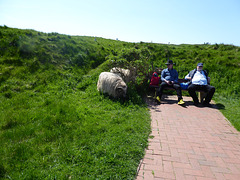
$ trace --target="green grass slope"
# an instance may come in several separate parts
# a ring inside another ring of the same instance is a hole
[[[83,77],[82,83],[75,86],[76,77],[69,73],[68,77],[60,78],[56,74],[53,82],[49,83],[39,91],[28,90],[18,94],[13,94],[11,98],[1,97],[0,133],[1,141],[0,151],[1,157],[0,171],[2,178],[21,179],[104,179],[133,179],[135,175],[137,166],[147,144],[147,138],[150,131],[150,121],[149,114],[145,105],[136,105],[130,101],[126,102],[119,102],[99,94],[96,89],[96,81],[99,70],[90,76]]]
[[[134,88],[129,88],[129,94],[133,94],[125,101],[115,100],[98,92],[96,88],[97,79],[100,72],[109,70],[108,63],[103,64],[108,49],[99,44],[109,40],[86,37],[70,37],[63,35],[44,34],[29,30],[21,30],[2,27],[0,32],[1,36],[0,46],[1,50],[0,63],[1,70],[0,99],[0,178],[7,179],[105,179],[134,179],[139,161],[142,157],[147,144],[147,139],[150,132],[150,117],[146,106],[140,96],[136,94]],[[124,43],[115,41],[108,47],[113,46],[115,50]],[[46,40],[57,36],[61,37],[54,41]],[[29,51],[22,47],[22,43],[27,48],[33,48]]]
[[[100,38],[80,36],[69,36],[56,33],[44,33],[31,30],[22,30],[0,26],[0,158],[0,178],[7,179],[134,179],[139,162],[144,154],[144,150],[147,146],[147,139],[150,132],[150,116],[147,107],[142,98],[147,92],[147,77],[151,72],[153,67],[165,68],[166,59],[170,57],[176,63],[175,67],[178,71],[181,79],[196,66],[197,62],[203,62],[212,80],[212,84],[217,88],[214,98],[221,110],[237,129],[240,130],[240,116],[239,112],[240,102],[239,96],[240,84],[238,80],[240,76],[240,48],[235,46],[220,44],[211,45],[207,44],[201,45],[171,45],[147,43],[128,43]],[[138,75],[136,82],[128,84],[128,94],[125,100],[111,98],[98,92],[96,88],[98,76],[102,71],[107,71],[115,65],[127,68],[135,68]]]

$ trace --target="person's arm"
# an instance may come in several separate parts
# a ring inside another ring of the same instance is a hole
[[[210,84],[210,77],[207,78],[207,83]]]
[[[191,80],[191,78],[189,74],[189,72],[185,77],[186,80]]]
[[[178,83],[178,73],[175,69],[175,72],[174,79],[172,83]]]
[[[162,82],[166,82],[165,77],[165,71],[164,69],[161,73],[161,80]]]

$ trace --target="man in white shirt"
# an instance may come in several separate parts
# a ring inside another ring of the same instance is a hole
[[[186,79],[190,80],[190,83],[188,87],[188,91],[190,95],[193,99],[195,105],[197,106],[199,105],[199,101],[196,94],[196,90],[201,90],[207,93],[205,100],[203,103],[204,106],[210,106],[210,104],[209,104],[213,96],[215,91],[215,87],[209,85],[210,79],[208,76],[207,72],[204,70],[203,69],[203,63],[198,63],[197,68],[189,72],[189,74],[185,76],[185,80]]]

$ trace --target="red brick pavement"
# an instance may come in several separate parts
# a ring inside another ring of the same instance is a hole
[[[184,180],[192,179],[197,180],[229,179],[232,180],[240,180],[240,133],[230,125],[226,118],[222,115],[220,111],[214,107],[198,107],[194,106],[190,97],[184,97],[184,101],[186,102],[186,107],[184,107],[177,105],[177,96],[167,96],[163,101],[161,105],[157,105],[154,101],[148,100],[151,113],[152,123],[152,132],[149,139],[149,145],[144,157],[139,166],[139,170],[136,179],[141,180],[175,179]]]

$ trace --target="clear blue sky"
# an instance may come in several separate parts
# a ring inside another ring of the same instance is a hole
[[[0,0],[0,25],[5,25],[9,27],[24,29],[32,29],[43,32],[57,32],[62,34],[94,36],[112,39],[118,39],[122,41],[133,42],[149,42],[160,43],[183,44],[202,44],[206,42],[213,44],[218,43],[231,44],[240,46],[240,0]]]

